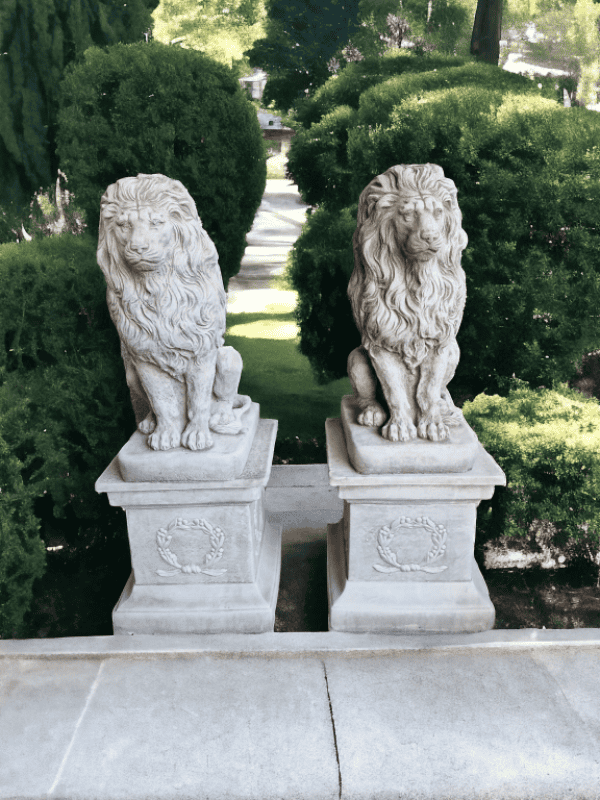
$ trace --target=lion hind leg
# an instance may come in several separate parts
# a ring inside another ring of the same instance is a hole
[[[237,394],[243,366],[242,356],[232,346],[224,346],[218,349],[209,427],[216,433],[236,434],[243,430],[239,419],[250,403],[250,398],[242,398]],[[234,405],[238,406],[235,410]]]
[[[354,394],[357,399],[360,410],[357,419],[358,424],[369,427],[381,427],[386,421],[388,415],[377,399],[377,376],[364,347],[360,346],[351,352],[348,358],[348,373]]]

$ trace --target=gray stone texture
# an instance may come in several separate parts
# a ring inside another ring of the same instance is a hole
[[[247,799],[458,800],[598,800],[600,781],[600,692],[600,630],[588,631],[494,631],[473,635],[403,637],[339,634],[265,634],[253,636],[143,636],[0,642],[0,742],[0,799],[147,800]]]

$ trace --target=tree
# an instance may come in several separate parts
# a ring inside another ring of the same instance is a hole
[[[212,0],[162,0],[153,15],[154,23],[153,35],[155,39],[166,44],[176,42],[187,48],[199,50],[214,59],[229,66],[238,65],[247,69],[247,61],[244,54],[264,32],[263,22],[265,15],[264,0]]]
[[[93,44],[103,46],[120,41],[131,42],[141,39],[151,20],[151,12],[158,0],[70,0],[3,0],[0,10],[0,173],[3,179],[0,189],[0,204],[13,203],[24,205],[39,186],[47,186],[55,179],[58,166],[55,151],[57,89],[64,67],[69,63],[79,59],[85,50]]]
[[[478,60],[498,66],[499,59],[502,18],[502,0],[478,0],[471,41],[471,53],[476,56]]]
[[[333,56],[340,56],[343,48],[360,28],[359,13],[359,0],[327,0],[318,4],[312,0],[267,0],[266,8],[267,18],[265,24],[266,36],[256,42],[247,54],[251,65],[265,69],[269,75],[264,97],[266,103],[273,101],[277,107],[286,110],[309,91],[316,89],[325,82],[330,75],[328,65]]]

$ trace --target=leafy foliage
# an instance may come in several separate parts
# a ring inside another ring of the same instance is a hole
[[[264,143],[255,110],[230,69],[192,50],[151,43],[135,45],[117,45],[105,51],[91,49],[86,52],[83,62],[69,69],[62,86],[58,146],[64,170],[68,176],[92,231],[98,224],[100,199],[107,186],[122,177],[142,173],[162,173],[183,183],[194,199],[204,226],[217,247],[224,283],[238,271],[246,244],[245,236],[251,227],[265,187],[266,172]]]
[[[462,258],[467,278],[467,306],[458,339],[462,354],[454,385],[462,393],[499,390],[513,373],[537,386],[570,379],[581,356],[600,345],[600,322],[597,311],[600,300],[600,159],[597,146],[600,124],[597,114],[581,109],[567,109],[539,96],[538,86],[522,78],[523,94],[507,91],[514,78],[498,77],[499,90],[475,86],[417,93],[414,76],[403,76],[413,87],[413,96],[400,100],[382,125],[361,124],[361,113],[380,113],[372,95],[385,91],[386,83],[364,92],[354,117],[345,109],[329,116],[299,136],[291,163],[310,192],[311,203],[323,203],[333,219],[347,209],[371,179],[397,163],[438,163],[457,185],[464,227],[471,241]],[[345,375],[349,346],[340,344],[354,335],[345,297],[334,303],[298,276],[301,264],[311,273],[313,263],[322,262],[315,239],[308,239],[315,214],[295,247],[295,286],[310,296],[299,307],[318,310],[326,318],[337,317],[335,345],[328,339],[318,341],[302,327],[303,348],[323,380]],[[341,265],[337,278],[344,287],[352,232],[349,224],[345,242],[339,241],[339,253],[332,253],[334,239],[325,235],[320,248],[332,265]],[[342,135],[333,123],[350,119],[346,152],[340,157],[337,142]],[[318,174],[318,167],[330,164],[336,180],[329,183]],[[310,161],[317,169],[311,173],[308,161],[301,162],[301,149],[311,142]],[[481,66],[470,67],[485,80],[495,68]],[[423,86],[434,85],[438,78],[423,72]],[[400,94],[402,78],[391,79]],[[333,185],[341,175],[342,191]],[[310,257],[302,253],[310,240]],[[298,169],[298,163],[307,164],[304,172]],[[331,336],[321,327],[322,336]]]
[[[121,361],[118,336],[107,311],[104,280],[96,262],[96,241],[88,235],[77,237],[66,235],[0,246],[0,282],[6,313],[1,316],[0,341],[0,398],[1,436],[22,464],[22,477],[26,487],[38,497],[46,496],[46,504],[53,506],[55,515],[96,519],[107,513],[104,499],[94,493],[93,482],[135,428]],[[19,409],[18,413],[7,414],[10,409]]]
[[[43,575],[45,567],[45,548],[39,536],[39,523],[33,512],[34,492],[24,485],[21,473],[23,465],[14,455],[4,438],[0,436],[0,638],[9,638],[19,634],[23,618],[31,603],[33,595],[32,587],[35,580]],[[5,427],[4,418],[0,416],[0,431]],[[18,413],[19,409],[14,409],[10,413]]]
[[[186,47],[201,51],[206,55],[228,66],[238,66],[247,72],[247,60],[243,55],[264,32],[264,0],[228,0],[225,8],[221,0],[162,0],[153,15],[154,21],[153,35],[155,39],[166,44],[173,42],[184,42]]]
[[[507,397],[480,395],[464,405],[463,412],[485,448],[496,460],[507,476],[507,489],[497,489],[491,500],[482,502],[478,514],[478,534],[481,542],[499,536],[526,536],[534,520],[551,521],[555,530],[555,543],[562,546],[587,540],[597,550],[600,543],[600,409],[598,403],[562,386],[554,390],[542,389],[533,390],[522,384],[512,389]]]
[[[360,337],[354,323],[346,291],[353,266],[352,236],[356,226],[357,206],[336,211],[320,208],[309,215],[292,254],[289,276],[298,294],[298,304],[295,311],[300,331],[300,351],[309,358],[317,382],[322,383],[346,375],[346,358],[353,348],[360,344]]]
[[[251,65],[265,69],[270,74],[263,97],[264,104],[274,103],[277,108],[287,110],[305,95],[306,91],[315,89],[329,78],[328,61],[347,44],[359,26],[358,16],[359,0],[330,0],[316,5],[308,0],[266,0],[267,19],[265,24],[266,36],[258,40],[247,54]]]
[[[129,42],[139,40],[150,23],[150,13],[159,0],[129,0],[125,3],[108,0],[77,0],[73,3],[62,0],[46,0],[40,3],[29,0],[6,0],[0,7],[0,106],[0,170],[3,179],[0,191],[0,204],[25,204],[38,187],[50,184],[58,166],[55,154],[56,114],[58,107],[57,89],[64,67],[80,58],[85,49],[93,45],[104,46],[120,41]]]

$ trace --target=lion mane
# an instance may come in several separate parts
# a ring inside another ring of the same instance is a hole
[[[140,174],[136,177],[126,177],[109,186],[101,200],[98,254],[98,262],[107,282],[107,301],[111,317],[120,335],[124,359],[150,362],[179,381],[188,365],[207,351],[222,346],[226,316],[226,300],[215,246],[203,228],[194,202],[182,183],[159,174]],[[170,238],[165,248],[149,253],[146,257],[156,268],[138,274],[127,265],[123,250],[115,236],[115,226],[123,213],[141,208],[160,208],[170,223]]]
[[[462,218],[457,201],[457,191],[453,181],[445,177],[442,168],[435,164],[394,166],[376,178],[365,188],[360,197],[356,232],[353,241],[355,264],[348,291],[356,323],[362,335],[362,344],[368,352],[372,344],[400,354],[410,371],[419,366],[433,347],[439,352],[450,342],[454,341],[462,318],[466,296],[465,274],[460,265],[461,254],[467,243],[467,237],[461,226]],[[426,261],[407,252],[407,240],[412,232],[411,224],[405,220],[402,211],[406,203],[440,203],[443,210],[442,240],[435,256]]]

